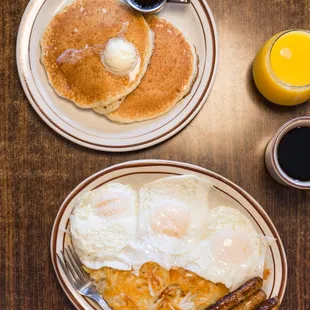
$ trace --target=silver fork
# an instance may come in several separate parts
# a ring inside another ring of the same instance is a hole
[[[72,285],[80,294],[85,296],[91,299],[97,303],[102,309],[107,310],[112,310],[103,299],[94,286],[91,281],[89,276],[87,274],[82,268],[82,264],[78,256],[74,250],[71,246],[67,246],[64,251],[61,251],[61,255],[57,254],[57,257],[60,264],[67,277]]]

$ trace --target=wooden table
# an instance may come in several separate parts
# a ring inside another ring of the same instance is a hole
[[[202,166],[221,174],[240,185],[258,200],[273,220],[282,238],[286,250],[289,267],[288,287],[282,309],[295,310],[310,310],[310,192],[289,189],[278,184],[266,173],[263,156],[266,143],[280,126],[291,118],[310,114],[310,103],[291,108],[285,108],[270,104],[256,91],[251,76],[251,64],[256,52],[265,40],[275,33],[288,28],[310,28],[310,0],[234,0],[210,0],[209,4],[214,14],[218,26],[220,41],[220,54],[219,69],[214,88],[204,108],[186,129],[168,141],[146,150],[124,154],[104,153],[83,148],[66,140],[46,126],[29,104],[20,85],[15,62],[15,44],[19,23],[28,0],[2,0],[0,6],[0,99],[0,140],[1,146],[0,161],[0,309],[73,309],[58,283],[50,261],[49,244],[53,222],[60,205],[68,193],[86,177],[110,165],[133,159],[156,158],[188,162]]]

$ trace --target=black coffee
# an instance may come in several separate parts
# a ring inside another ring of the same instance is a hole
[[[285,172],[289,176],[294,179],[302,181],[310,181],[310,127],[300,127],[292,130],[285,135],[281,140],[278,147],[278,160],[281,167]]]
[[[157,6],[161,3],[163,2],[163,0],[157,1],[159,0],[133,0],[134,3],[143,9],[149,9],[153,8]]]

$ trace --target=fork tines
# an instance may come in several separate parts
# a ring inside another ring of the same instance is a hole
[[[90,280],[87,275],[85,271],[83,270],[81,261],[80,260],[76,253],[70,245],[66,247],[64,251],[60,251],[62,255],[57,254],[57,257],[61,265],[72,285],[79,284],[81,285],[84,282],[89,282]]]

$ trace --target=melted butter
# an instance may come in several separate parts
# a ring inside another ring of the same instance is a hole
[[[136,65],[132,71],[130,72],[128,76],[129,76],[129,82],[132,82],[134,79],[135,81],[135,79],[138,74],[140,69],[140,65],[141,61],[140,57],[138,57],[138,60]]]
[[[92,54],[96,54],[103,59],[104,52],[106,48],[108,43],[114,40],[121,39],[125,42],[131,45],[133,44],[126,40],[124,34],[128,31],[129,22],[124,22],[121,29],[115,38],[110,39],[107,43],[103,44],[97,44],[90,46],[86,45],[83,49],[77,49],[71,48],[67,49],[55,60],[58,65],[69,63],[67,64],[75,64],[87,56]],[[110,70],[107,67],[106,69],[113,74],[126,76],[127,75],[130,82],[134,81],[138,74],[139,74],[141,61],[137,51],[135,49],[136,57],[135,62],[131,62],[135,65],[132,69],[126,70],[120,74],[114,70]],[[68,5],[72,3],[72,0],[64,0],[60,5],[56,11],[55,14],[59,13],[62,10]],[[75,33],[79,31],[75,27],[74,31]],[[104,61],[103,63],[104,67],[105,65]]]
[[[74,64],[91,54],[95,54],[100,55],[103,50],[104,50],[105,46],[105,44],[96,44],[92,46],[90,46],[86,45],[83,49],[68,49],[63,52],[56,60],[56,63],[60,65],[61,64],[67,63]]]
[[[73,0],[63,0],[59,5],[55,11],[53,15],[54,16],[61,12],[64,8],[70,5],[75,1]]]

